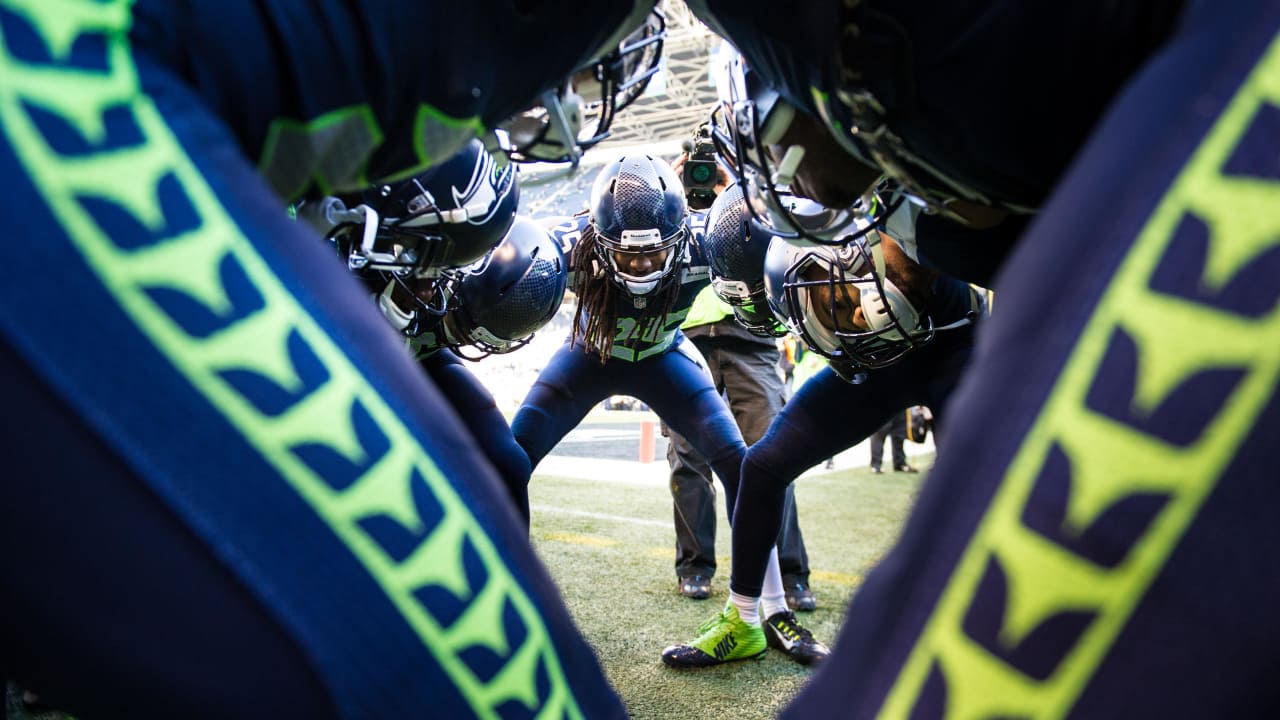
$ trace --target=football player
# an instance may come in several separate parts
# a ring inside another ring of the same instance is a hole
[[[741,460],[746,447],[736,423],[698,353],[678,329],[696,296],[709,282],[700,240],[704,214],[689,215],[682,181],[664,160],[647,156],[626,156],[610,163],[598,174],[592,189],[589,211],[555,228],[570,261],[572,289],[579,302],[569,340],[544,367],[511,423],[513,432],[535,467],[596,404],[615,394],[630,395],[645,403],[704,457],[724,484],[726,508],[732,517]],[[766,550],[768,567],[762,599],[766,616],[787,615],[791,633],[808,635],[788,611],[776,550]],[[711,661],[762,655],[767,649],[762,635],[758,642],[717,648]],[[820,643],[808,642],[789,649],[789,656],[804,664],[820,661],[828,651]]]
[[[897,178],[921,213],[916,240],[922,262],[996,290],[1002,308],[984,326],[969,373],[951,402],[940,454],[895,547],[859,590],[828,669],[800,693],[783,717],[842,716],[1266,716],[1276,701],[1259,667],[1275,667],[1280,626],[1257,599],[1275,594],[1276,569],[1232,562],[1236,549],[1274,542],[1272,522],[1258,508],[1276,504],[1268,431],[1277,415],[1277,300],[1274,202],[1280,134],[1274,131],[1280,6],[1266,0],[1072,4],[820,2],[788,7],[789,23],[758,23],[776,4],[694,0],[694,12],[733,42],[781,103],[741,96],[731,126],[750,131],[744,150],[773,145],[756,177],[761,206],[784,184],[831,207],[850,207],[881,174]],[[775,202],[764,213],[799,237],[802,233]]]
[[[535,715],[621,717],[624,711],[536,557],[483,450],[443,395],[415,365],[362,290],[308,228],[285,217],[286,202],[403,181],[450,157],[633,32],[651,12],[654,2],[584,3],[252,1],[205,3],[0,1],[0,176],[5,179],[3,208],[23,257],[0,270],[0,362],[6,381],[4,452],[14,470],[0,486],[0,543],[34,550],[0,559],[0,670],[53,705],[85,717],[374,717]],[[529,38],[568,37],[530,53]],[[68,317],[81,308],[93,317],[68,331]]]
[[[299,215],[319,226],[330,224],[325,233],[349,267],[369,285],[384,316],[405,337],[415,357],[460,416],[500,476],[525,526],[529,515],[527,491],[530,469],[527,455],[514,441],[508,424],[487,389],[461,365],[460,356],[476,361],[488,355],[510,352],[526,344],[533,333],[556,314],[564,295],[568,270],[558,242],[536,222],[518,217],[519,176],[511,164],[500,168],[476,139],[454,158],[407,181],[365,192],[361,199],[368,201],[349,210],[339,198],[328,198],[310,213],[304,204]]]
[[[679,667],[725,663],[710,650],[720,646],[765,641],[785,652],[797,644],[816,642],[810,636],[788,633],[788,615],[761,618],[756,611],[770,549],[761,539],[776,537],[783,524],[787,487],[805,470],[866,439],[892,415],[911,405],[928,403],[942,412],[971,355],[975,323],[984,312],[982,296],[967,284],[918,266],[890,237],[876,230],[847,245],[799,245],[771,236],[752,220],[742,193],[731,189],[713,203],[704,246],[713,259],[713,286],[737,311],[738,320],[758,332],[772,333],[779,324],[801,338],[809,349],[827,357],[828,365],[800,386],[745,456],[732,525],[733,545],[730,596],[722,613],[703,625],[694,641],[665,649],[663,662]],[[809,215],[819,214],[802,200],[793,201]],[[776,319],[765,321],[759,307],[769,307]]]
[[[418,361],[466,425],[499,474],[525,527],[529,523],[528,483],[531,472],[529,457],[515,441],[509,426],[490,393],[463,364],[461,359],[478,360],[490,355],[509,353],[527,344],[534,333],[555,316],[564,298],[568,270],[558,243],[543,226],[526,218],[516,218],[500,243],[474,264],[447,272],[441,282],[424,282],[419,279],[392,278],[377,299],[386,317],[405,336]]]

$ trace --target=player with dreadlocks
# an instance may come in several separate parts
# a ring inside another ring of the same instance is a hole
[[[597,403],[614,394],[630,395],[649,405],[674,431],[684,436],[709,463],[725,487],[726,507],[732,517],[739,471],[746,447],[733,416],[715,386],[702,358],[679,330],[696,294],[710,283],[701,243],[705,214],[688,212],[684,189],[677,175],[664,161],[647,156],[621,158],[602,169],[593,186],[589,212],[554,228],[570,261],[571,286],[578,299],[574,330],[538,377],[513,420],[512,429],[518,443],[526,450],[534,467]],[[761,600],[766,617],[788,610],[776,553],[772,551]],[[760,642],[716,649],[715,662],[762,655],[767,649],[762,636]],[[794,646],[788,654],[803,665],[822,660],[829,651],[817,642]],[[808,635],[797,623],[796,635]]]

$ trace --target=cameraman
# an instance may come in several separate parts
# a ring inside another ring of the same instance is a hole
[[[755,336],[736,322],[729,306],[721,301],[708,286],[696,299],[681,329],[703,356],[717,389],[724,394],[745,441],[750,445],[760,438],[784,402],[784,389],[780,368],[781,355],[774,339]],[[694,599],[708,598],[716,566],[715,551],[716,519],[714,482],[709,464],[678,433],[670,432],[667,450],[676,534],[676,571],[680,593]],[[719,164],[703,125],[672,165],[684,182],[690,209],[703,210],[731,183],[727,172]],[[816,600],[809,586],[809,566],[792,495],[787,496],[783,527],[778,538],[779,561],[788,605],[793,610],[810,611],[816,609]],[[705,145],[697,142],[705,135]]]
[[[691,210],[703,210],[709,208],[720,192],[729,185],[730,179],[725,169],[720,165],[708,124],[704,123],[697,128],[692,140],[685,140],[682,144],[682,155],[673,163],[673,167],[680,176],[686,192],[686,197]]]

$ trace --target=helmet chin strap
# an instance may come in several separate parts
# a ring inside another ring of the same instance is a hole
[[[791,188],[796,173],[805,154],[804,148],[798,145],[792,145],[787,147],[782,160],[778,163],[777,167],[770,180],[774,187],[782,187]]]
[[[871,330],[881,330],[895,318],[905,331],[910,332],[919,324],[918,314],[905,295],[889,278],[886,273],[886,267],[880,233],[874,230],[865,236],[864,248],[870,256],[876,277],[880,285],[873,299],[868,299],[868,293],[860,293],[864,317]],[[877,318],[884,318],[884,322],[876,322]],[[874,307],[877,301],[881,304],[880,308]]]
[[[880,233],[878,232],[872,232],[865,235],[865,246],[872,259],[873,266],[878,277],[887,282],[886,269],[886,264],[884,259]]]

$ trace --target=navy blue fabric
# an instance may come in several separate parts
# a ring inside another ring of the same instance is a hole
[[[491,0],[464,3],[322,0],[301,5],[287,0],[234,0],[213,5],[201,3],[177,4],[164,0],[143,0],[134,5],[135,24],[130,36],[136,48],[179,73],[184,84],[194,89],[202,103],[231,126],[243,151],[256,161],[261,157],[271,123],[280,118],[304,123],[329,113],[368,104],[383,140],[369,159],[365,177],[372,182],[421,164],[413,128],[423,103],[463,123],[474,118],[488,128],[533,104],[540,94],[592,58],[631,10],[629,3],[587,3],[559,0],[525,3]],[[529,53],[530,38],[573,37],[575,42],[542,42],[537,53]]]
[[[513,437],[509,424],[497,406],[491,393],[466,367],[462,360],[450,350],[441,350],[420,359],[421,364],[463,422],[496,471],[512,501],[514,509],[526,527],[529,523],[528,485],[531,473],[529,458]]]
[[[735,511],[733,541],[731,589],[746,596],[760,597],[771,541],[782,527],[786,488],[806,470],[868,438],[898,412],[912,405],[926,405],[939,419],[946,417],[948,400],[968,364],[973,345],[974,327],[968,326],[937,334],[932,342],[893,365],[868,372],[866,381],[857,385],[846,382],[827,366],[804,383],[784,406],[762,439],[750,446],[743,462],[739,503]]]
[[[566,343],[552,357],[527,395],[512,422],[512,431],[535,467],[571,429],[577,426],[590,410],[608,396],[618,394],[632,396],[647,404],[671,429],[684,436],[708,462],[725,487],[727,509],[731,517],[737,494],[737,477],[746,446],[730,411],[715,387],[708,372],[678,350],[672,350],[635,362],[611,359],[603,364],[597,355]],[[675,345],[685,342],[683,335],[678,333]]]
[[[351,717],[469,716],[478,712],[358,555],[283,476],[278,465],[200,391],[109,292],[28,177],[8,134],[0,134],[0,176],[7,179],[0,209],[21,221],[8,238],[24,251],[0,269],[0,356],[8,367],[3,450],[23,479],[5,482],[0,504],[6,567],[0,581],[0,618],[24,630],[0,646],[0,670],[86,717]],[[291,221],[243,153],[248,138],[219,120],[182,79],[149,56],[136,58],[142,86],[194,166],[197,178],[158,180],[159,228],[143,225],[125,208],[91,192],[71,193],[110,246],[138,253],[171,245],[201,221],[185,187],[204,183],[261,263],[228,253],[182,255],[191,276],[215,278],[229,301],[221,308],[172,285],[138,279],[158,324],[196,344],[270,307],[300,309],[286,347],[296,386],[247,369],[223,371],[213,382],[244,404],[246,414],[272,418],[308,400],[329,378],[319,347],[333,348],[390,413],[390,420],[359,401],[342,410],[361,444],[353,458],[321,442],[292,445],[287,452],[334,491],[342,491],[395,449],[382,427],[400,424],[437,468],[512,582],[503,586],[530,599],[578,709],[587,717],[621,717],[625,713],[532,548],[486,455],[440,391],[429,382],[356,282],[319,239]],[[400,519],[377,511],[359,520],[365,551],[403,561],[445,512],[422,476],[387,490],[410,494],[425,528],[405,527]],[[141,140],[125,109],[106,113],[107,136],[90,145],[59,118],[34,107],[24,109],[48,142],[63,156],[131,148]],[[448,630],[477,597],[429,583],[410,599]],[[23,62],[39,62],[46,48],[14,14],[0,10],[3,39]],[[173,30],[193,20],[167,4],[160,18],[143,12],[137,32],[168,30],[176,46],[189,37]],[[458,658],[483,681],[501,666],[499,652],[478,646]],[[469,542],[459,549],[470,588],[485,588],[494,579]],[[550,697],[545,664],[532,709],[514,701],[497,708],[506,717],[532,716]],[[495,632],[517,643],[530,632],[509,609]],[[102,51],[92,36],[74,45],[73,58],[89,68]],[[263,287],[280,288],[285,298],[262,296]],[[328,83],[332,79],[308,75],[297,82]],[[147,182],[132,175],[105,182]]]
[[[5,378],[6,412],[0,415],[0,427],[9,468],[0,489],[0,569],[5,579],[0,585],[0,674],[38,691],[44,705],[73,709],[83,717],[182,717],[193,711],[192,698],[209,704],[195,711],[211,717],[337,717],[327,688],[295,637],[234,575],[198,536],[137,478],[132,469],[6,345],[0,346],[0,376]],[[297,528],[304,539],[318,536],[312,528]],[[327,587],[312,587],[311,592],[326,593]],[[339,564],[339,577],[349,571]]]
[[[876,717],[961,556],[1031,429],[1096,307],[1171,186],[1265,50],[1280,38],[1280,7],[1270,1],[1227,3],[1191,2],[1174,39],[1144,67],[1115,103],[1002,271],[994,313],[980,335],[972,369],[953,398],[935,464],[896,547],[868,577],[855,597],[831,659],[781,716],[785,718],[817,717],[837,710],[845,717]],[[1280,705],[1273,679],[1280,670],[1280,628],[1273,611],[1280,569],[1272,549],[1277,544],[1275,452],[1280,402],[1274,383],[1253,396],[1261,407],[1206,500],[1071,706],[1045,709],[1071,717],[1275,717]],[[1227,403],[1248,402],[1232,392],[1231,367],[1195,372],[1170,398],[1181,404],[1136,414],[1130,404],[1139,367],[1132,341],[1113,336],[1089,391],[1090,408],[1176,445],[1200,439],[1197,428]],[[1183,215],[1152,277],[1151,291],[1250,318],[1275,311],[1280,257],[1274,247],[1255,257],[1217,291],[1204,286],[1208,233],[1201,218]],[[1225,176],[1264,182],[1273,194],[1280,176],[1280,133],[1274,132],[1275,104],[1266,104],[1245,119],[1250,127],[1221,171]],[[1106,519],[1115,535],[1102,542],[1046,535],[1104,570],[1121,566],[1122,550],[1160,511],[1161,496],[1134,498]],[[1070,493],[1072,469],[1061,450],[1052,452],[1020,518],[1044,535]],[[1059,641],[999,659],[1028,673],[1027,688],[1053,677],[1055,659],[1072,647],[1060,641],[1090,623],[1089,616],[1064,616],[1042,639]],[[1001,622],[1005,581],[999,567],[987,567],[965,629],[975,642]],[[956,692],[936,665],[911,710],[913,717],[942,717]],[[1093,450],[1094,471],[1131,474],[1130,459]],[[1245,337],[1245,346],[1274,352],[1280,340],[1260,334]],[[1143,307],[1125,308],[1139,318]],[[1214,238],[1230,246],[1230,234]],[[1188,346],[1205,341],[1190,335]]]

